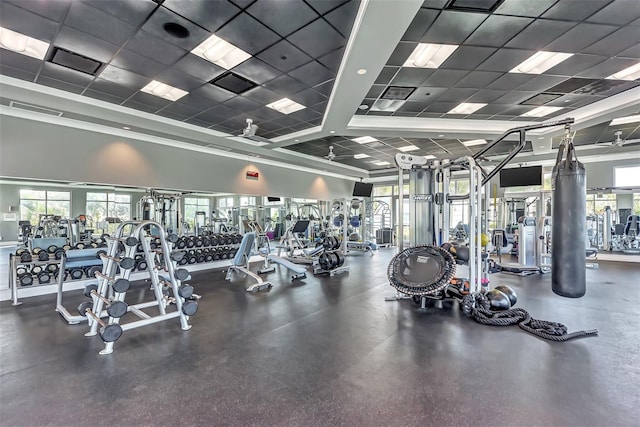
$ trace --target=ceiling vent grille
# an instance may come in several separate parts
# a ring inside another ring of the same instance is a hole
[[[257,86],[257,83],[251,81],[232,72],[228,71],[211,81],[211,84],[236,94],[240,94],[245,92]]]
[[[93,59],[84,56],[55,46],[53,53],[49,62],[87,74],[95,76],[102,66],[102,63]]]
[[[15,101],[10,101],[9,106],[11,107],[29,111],[60,117],[63,115],[63,112],[47,108]]]
[[[492,13],[502,4],[504,0],[451,0],[446,4],[445,9],[454,10],[464,11],[469,12],[479,12]]]

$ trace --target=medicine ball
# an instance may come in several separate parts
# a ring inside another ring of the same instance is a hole
[[[511,304],[509,299],[507,295],[498,290],[494,289],[485,293],[485,295],[488,300],[490,304],[490,309],[497,311],[507,310],[511,308]]]
[[[517,300],[517,295],[515,291],[510,287],[506,285],[499,285],[494,288],[494,289],[499,291],[506,295],[509,298],[511,307],[515,307]]]

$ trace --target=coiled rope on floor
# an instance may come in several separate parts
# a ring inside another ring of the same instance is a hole
[[[585,331],[579,331],[568,333],[568,328],[561,323],[535,319],[531,317],[527,311],[521,308],[515,308],[503,311],[492,311],[488,300],[483,294],[475,295],[468,294],[463,298],[462,305],[463,313],[474,318],[478,323],[495,326],[509,326],[517,324],[521,328],[527,332],[544,339],[560,342],[582,337],[596,336],[598,333],[597,329]]]

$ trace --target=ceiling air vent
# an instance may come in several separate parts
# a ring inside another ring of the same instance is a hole
[[[15,108],[50,115],[60,117],[63,115],[63,112],[34,105],[24,103],[15,101],[10,101],[9,106]]]
[[[550,93],[545,93],[543,92],[532,97],[520,103],[520,105],[543,105],[558,98],[562,96],[562,94]]]
[[[103,64],[100,62],[84,56],[55,46],[53,53],[49,62],[84,73],[95,76]]]
[[[236,74],[232,72],[228,71],[211,81],[211,85],[212,84],[219,87],[236,94],[240,94],[244,92],[257,86],[257,84]]]
[[[491,13],[495,11],[501,4],[505,0],[451,0],[446,4],[445,9],[472,12],[480,12]]]
[[[382,99],[395,100],[405,100],[418,88],[414,87],[407,87],[393,86],[389,86],[384,92],[380,98]]]

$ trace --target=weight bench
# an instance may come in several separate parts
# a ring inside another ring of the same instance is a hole
[[[306,269],[286,259],[273,255],[263,252],[264,257],[265,256],[268,263],[273,263],[281,265],[294,273],[291,277],[292,280],[301,279],[306,278]],[[260,270],[259,273],[265,273],[270,272],[276,269],[267,265],[264,269]]]
[[[318,256],[319,255],[324,251],[324,247],[322,246],[316,246],[318,247],[308,248],[304,248],[303,251],[304,255],[308,257]]]
[[[231,265],[227,271],[225,280],[231,280],[231,277],[234,272],[239,272],[251,277],[257,282],[246,289],[249,293],[271,288],[273,285],[269,282],[263,281],[261,277],[249,270],[249,261],[251,256],[251,252],[256,238],[256,234],[252,232],[245,234],[242,240],[238,251],[232,261]]]

